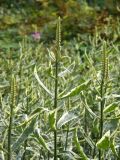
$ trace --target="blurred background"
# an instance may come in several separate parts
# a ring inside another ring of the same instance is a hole
[[[89,34],[93,35],[95,33],[96,29],[101,32],[101,36],[109,39],[113,36],[112,33],[112,29],[109,34],[105,32],[105,27],[110,26],[114,30],[118,24],[120,13],[120,0],[0,0],[0,43],[3,48],[14,48],[18,47],[18,42],[22,40],[25,35],[30,39],[32,34],[32,38],[37,39],[44,43],[50,43],[54,40],[55,34],[55,25],[57,17],[61,15],[62,21],[62,40],[64,41],[70,40],[75,37],[79,35],[83,41],[87,36]],[[37,32],[37,38],[33,34]],[[119,35],[116,39],[119,40]]]

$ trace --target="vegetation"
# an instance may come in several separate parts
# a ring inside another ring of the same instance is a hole
[[[104,9],[102,1],[98,4],[88,0],[89,5],[84,1],[80,2],[71,0],[67,1],[29,1],[27,4],[25,1],[17,3],[11,0],[11,1],[2,2],[1,8],[8,13],[3,12],[1,16],[1,28],[0,73],[0,160],[13,160],[17,159],[26,160],[77,160],[87,160],[91,159],[96,160],[119,160],[120,154],[120,90],[120,86],[119,82],[120,78],[120,60],[119,55],[120,45],[119,41],[120,35],[119,3],[116,1],[115,5],[111,8]],[[23,21],[28,17],[28,23]],[[37,20],[41,17],[40,25]],[[27,14],[32,12],[32,17]],[[33,8],[37,6],[37,11]],[[20,7],[19,11],[15,8]],[[49,8],[47,13],[44,11]],[[42,11],[38,11],[41,7]],[[49,15],[52,13],[53,17]]]

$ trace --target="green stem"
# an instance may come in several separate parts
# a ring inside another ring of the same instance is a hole
[[[11,106],[10,109],[10,117],[9,122],[8,135],[8,160],[11,160],[11,134],[12,128],[13,114],[13,106]]]
[[[100,134],[99,138],[101,139],[103,135],[103,131],[104,117],[103,112],[105,104],[105,100],[104,96],[106,92],[106,88],[103,87],[105,87],[104,83],[104,79],[102,79],[101,86],[101,97],[100,110]],[[99,150],[99,160],[103,159],[102,158],[102,152],[103,151]]]
[[[101,85],[101,97],[100,110],[100,128],[99,126],[100,130],[100,134],[99,138],[101,139],[103,132],[103,110],[104,106],[103,99],[103,90],[104,84],[104,80],[102,80]],[[99,160],[103,159],[102,158],[102,152],[99,148]]]
[[[11,135],[12,129],[13,115],[13,110],[15,106],[16,102],[16,80],[14,76],[13,76],[11,80],[11,96],[10,111],[9,125],[8,128],[8,154],[7,159],[10,160],[11,160],[12,155],[11,146]]]
[[[61,35],[60,21],[60,17],[59,16],[58,20],[56,32],[56,54],[55,69],[55,92],[54,96],[55,94],[54,101],[54,107],[56,114],[55,113],[56,117],[55,116],[56,120],[55,125],[56,127],[54,131],[54,160],[57,160],[57,122],[56,124],[57,120],[57,109],[56,111],[57,107],[57,103],[58,89],[58,56],[60,56],[60,49]]]
[[[57,99],[58,85],[58,66],[57,55],[56,53],[56,58],[55,71],[55,92],[54,105],[54,109],[58,108],[57,107]],[[58,131],[54,130],[54,160],[57,160],[57,132]],[[57,117],[57,116],[56,115],[56,117]]]
[[[103,121],[103,115],[104,103],[105,103],[103,98],[104,92],[103,94],[104,85],[104,81],[102,79],[101,88],[101,98],[100,111],[100,138],[102,138],[103,132],[103,123],[104,119]]]

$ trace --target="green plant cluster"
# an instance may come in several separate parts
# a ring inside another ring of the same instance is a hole
[[[119,103],[120,95],[120,86],[119,82],[120,78],[120,60],[119,55],[120,45],[118,42],[119,31],[120,27],[119,18],[117,22],[117,28],[112,33],[112,38],[110,39],[102,36],[100,31],[96,28],[96,33],[92,36],[87,34],[87,41],[85,36],[78,35],[78,37],[68,42],[65,41],[61,42],[61,20],[59,17],[56,22],[57,26],[55,43],[49,47],[40,42],[32,45],[30,40],[26,38],[19,44],[19,49],[15,52],[8,49],[6,54],[2,54],[0,58],[0,140],[0,158],[3,160],[13,160],[17,159],[28,160],[52,160],[73,160],[77,159],[86,160],[92,159],[97,160],[109,159],[110,160],[119,160],[120,154],[120,107]],[[111,34],[111,26],[104,27],[106,35]]]

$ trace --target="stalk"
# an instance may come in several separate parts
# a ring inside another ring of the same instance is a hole
[[[100,111],[100,138],[102,138],[103,132],[103,121],[104,123],[103,115],[103,111],[105,103],[105,99],[103,98],[104,94],[104,80],[102,80],[101,85],[101,94],[100,92],[101,96]]]
[[[105,101],[106,101],[104,97],[106,93],[107,86],[108,72],[108,56],[106,54],[106,42],[104,42],[103,47],[103,55],[102,70],[102,77],[100,89],[101,102],[100,103],[100,121],[99,125],[100,133],[99,138],[101,139],[103,135],[103,131],[104,117],[103,111],[105,106]],[[99,150],[99,160],[103,159],[102,158],[102,152],[103,151]]]
[[[8,155],[7,159],[10,160],[12,159],[12,155],[11,144],[11,136],[13,121],[13,110],[15,106],[16,100],[16,81],[14,77],[12,77],[11,84],[11,97],[10,112],[9,124],[8,129]]]
[[[55,110],[57,107],[57,100],[58,86],[58,64],[57,57],[56,55],[56,60],[55,71],[56,69],[55,74],[55,93],[54,106]],[[57,160],[57,131],[55,128],[54,133],[54,160]],[[57,116],[56,115],[56,117],[57,117]]]
[[[57,103],[58,89],[58,58],[60,55],[60,50],[61,36],[61,26],[60,22],[61,24],[60,16],[58,19],[56,33],[56,53],[55,58],[56,56],[55,65],[55,90],[54,105],[54,109],[57,109]],[[57,129],[56,129],[54,131],[54,160],[57,160]],[[56,114],[56,119],[57,117],[57,112]],[[56,127],[57,128],[57,124],[56,125],[55,123]]]
[[[22,84],[21,86],[22,82],[22,52],[21,50],[20,57],[19,62],[20,60],[19,69],[19,79],[20,77],[19,86],[19,90],[17,103],[19,103],[19,99],[21,92],[21,88]],[[20,46],[21,48],[23,47],[21,46]]]
[[[100,92],[101,96],[100,111],[100,137],[99,137],[101,140],[103,133],[103,123],[104,121],[103,116],[103,112],[105,101],[104,99],[103,101],[103,95],[104,95],[103,91],[104,87],[104,80],[102,80],[101,85],[101,94]],[[103,159],[102,158],[102,152],[103,151],[99,150],[99,160]]]
[[[13,107],[11,107],[10,110],[10,118],[9,122],[8,135],[8,160],[11,160],[11,132],[12,128],[13,114]]]

